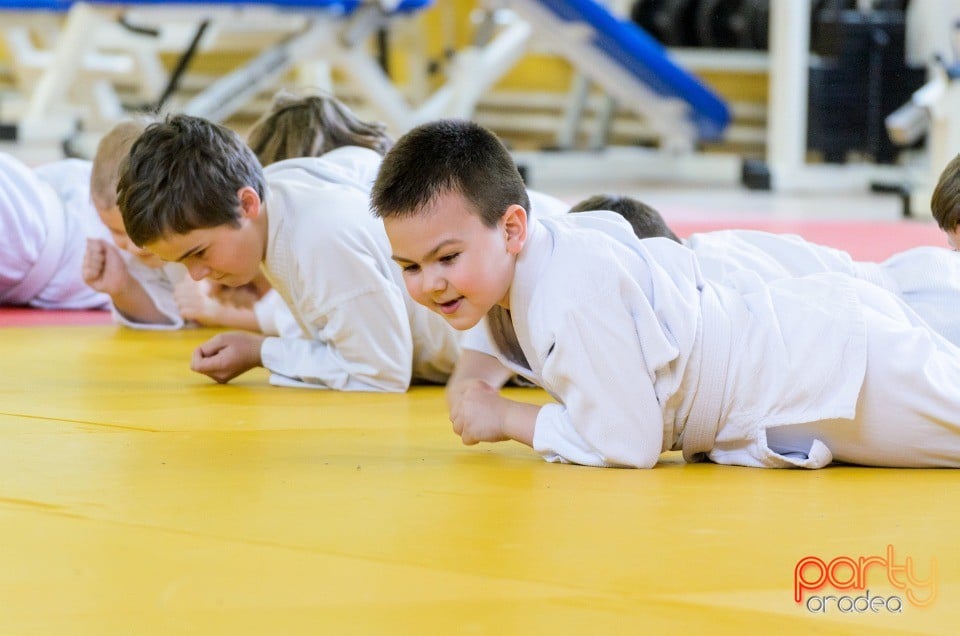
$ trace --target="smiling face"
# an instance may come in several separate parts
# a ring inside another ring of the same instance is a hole
[[[456,329],[465,330],[474,326],[496,304],[509,309],[509,295],[516,259],[526,239],[526,211],[519,205],[510,206],[494,227],[487,227],[473,211],[472,205],[459,192],[446,192],[439,195],[420,214],[384,218],[384,223],[393,251],[394,259],[401,268],[408,293],[415,301],[440,314]]]
[[[184,234],[168,234],[144,247],[164,261],[182,263],[194,280],[209,279],[230,287],[235,287],[247,284],[260,274],[260,264],[265,256],[267,228],[259,197],[251,187],[240,191],[241,215],[236,226],[228,225],[196,229]]]

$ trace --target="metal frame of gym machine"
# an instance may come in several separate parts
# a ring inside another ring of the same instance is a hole
[[[770,2],[769,51],[765,56],[768,73],[768,92],[765,157],[758,167],[767,172],[769,189],[774,192],[793,193],[872,191],[880,185],[904,195],[904,214],[928,215],[931,179],[942,167],[938,162],[947,160],[960,150],[960,126],[951,124],[950,112],[960,112],[960,85],[948,89],[932,116],[931,131],[925,152],[905,153],[902,164],[890,165],[853,161],[843,164],[814,163],[808,162],[807,131],[811,0],[774,0]],[[743,179],[745,166],[742,156],[720,152],[702,152],[663,144],[657,149],[610,146],[592,151],[520,152],[517,158],[532,168],[532,176],[568,179],[651,179],[666,182],[686,182],[707,185],[736,185]],[[682,64],[694,59],[702,59],[702,51],[684,49],[670,52]],[[584,90],[576,81],[572,93]],[[764,66],[753,61],[751,68]]]
[[[807,161],[807,114],[810,35],[809,31],[811,0],[791,0],[787,2],[772,1],[770,5],[770,56],[766,159],[771,189],[778,192],[869,190],[877,185],[894,186],[904,195],[904,215],[929,215],[929,196],[936,178],[946,161],[960,150],[960,133],[949,112],[959,112],[960,100],[956,87],[947,90],[934,113],[925,151],[918,156],[906,156],[901,165],[882,165],[870,163],[812,164]],[[943,24],[954,22],[948,19]]]

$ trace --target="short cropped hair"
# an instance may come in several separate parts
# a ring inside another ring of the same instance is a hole
[[[632,197],[615,195],[595,195],[576,204],[570,209],[570,213],[600,210],[607,210],[615,212],[624,217],[631,225],[638,238],[664,237],[680,243],[680,239],[669,227],[660,213],[650,206]]]
[[[956,155],[947,165],[941,173],[932,195],[931,202],[931,211],[940,228],[946,231],[954,231],[960,224],[960,155]]]
[[[266,187],[262,168],[253,152],[236,133],[222,126],[198,117],[178,114],[147,127],[133,145],[127,159],[121,167],[118,189],[118,201],[127,233],[135,244],[141,247],[169,235],[186,234],[194,230],[225,225],[239,227],[240,209],[239,190],[248,186],[254,188],[262,200]]]
[[[376,215],[383,218],[419,215],[439,194],[458,192],[473,205],[476,214],[487,227],[495,227],[509,206],[516,204],[530,211],[530,202],[524,183],[509,151],[491,131],[470,121],[449,119],[435,121],[416,127],[400,138],[384,159],[372,191],[371,204]]]
[[[248,133],[247,142],[263,166],[287,159],[301,157],[315,157],[344,146],[358,146],[368,148],[383,155],[393,146],[393,140],[386,132],[385,124],[378,122],[367,122],[360,119],[344,104],[332,96],[323,94],[301,96],[283,90],[274,97],[270,110],[257,121]]]
[[[105,134],[98,143],[92,164],[90,183],[91,198],[96,208],[100,211],[110,210],[117,205],[117,188],[121,164],[126,158],[133,144],[147,126],[158,121],[157,116],[143,114],[118,123]]]

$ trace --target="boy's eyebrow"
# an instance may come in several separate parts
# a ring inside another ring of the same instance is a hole
[[[458,242],[458,239],[450,238],[442,241],[425,255],[423,256],[422,261],[430,260],[434,256],[448,244]],[[410,263],[416,262],[403,257],[395,255],[390,256],[394,261]]]
[[[177,258],[175,262],[181,262],[188,257],[197,252],[200,251],[201,247],[199,245],[192,248],[186,252],[178,258]]]

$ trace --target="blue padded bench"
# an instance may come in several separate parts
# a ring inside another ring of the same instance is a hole
[[[588,43],[612,62],[657,94],[665,98],[680,99],[689,105],[688,117],[695,126],[701,139],[714,140],[721,137],[730,120],[730,114],[726,103],[700,82],[697,78],[674,63],[660,44],[634,23],[620,19],[594,0],[524,0],[512,2],[515,6],[528,2],[548,10],[553,16],[563,22],[589,31]],[[571,42],[572,46],[583,45],[582,41]]]

